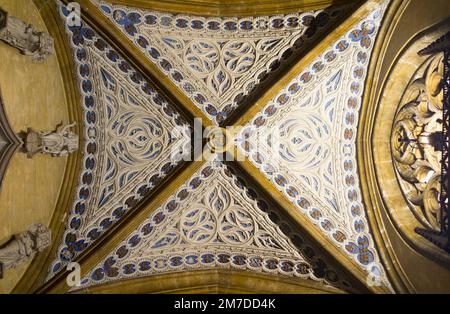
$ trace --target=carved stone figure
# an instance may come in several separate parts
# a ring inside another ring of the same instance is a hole
[[[33,25],[24,22],[14,17],[10,16],[4,11],[0,9],[0,39],[12,46],[20,50],[21,53],[25,55],[31,56],[33,61],[38,62],[42,62],[54,53],[54,39],[47,33],[36,30]]]
[[[13,236],[12,239],[5,244],[0,249],[0,278],[3,278],[3,270],[14,268],[18,265],[33,258],[37,252],[41,252],[42,251],[51,244],[51,232],[48,228],[41,224],[33,224],[24,232]]]
[[[25,135],[23,149],[27,154],[30,159],[34,154],[39,153],[49,154],[54,157],[66,156],[78,149],[78,135],[68,129],[76,125],[74,123],[63,126],[62,123],[53,131],[36,131],[30,128],[29,127]]]

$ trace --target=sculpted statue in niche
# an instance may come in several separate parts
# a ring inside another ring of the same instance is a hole
[[[3,276],[4,270],[13,268],[22,263],[30,260],[34,257],[36,253],[41,252],[51,244],[51,232],[48,228],[41,224],[33,224],[28,229],[28,230],[19,234],[15,235],[6,243],[0,248],[0,280]]]
[[[440,231],[440,207],[439,200],[441,185],[440,181],[441,169],[440,161],[442,156],[441,147],[443,107],[443,54],[438,54],[428,59],[425,63],[421,65],[414,75],[404,94],[394,121],[391,142],[392,153],[394,158],[394,163],[402,191],[415,217],[425,226]]]
[[[30,56],[34,62],[42,62],[54,53],[54,40],[48,33],[37,31],[33,25],[24,22],[14,17],[10,16],[4,11],[0,9],[0,39],[19,50],[22,54]]]
[[[31,128],[28,128],[27,132],[20,134],[24,142],[22,149],[30,159],[36,153],[50,154],[53,157],[62,157],[74,152],[78,149],[79,136],[69,129],[77,125],[74,123],[63,126],[61,122],[54,131],[36,131]]]

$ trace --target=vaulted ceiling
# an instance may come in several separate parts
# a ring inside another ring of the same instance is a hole
[[[279,292],[289,284],[301,291],[350,292],[393,292],[392,287],[373,237],[363,201],[357,162],[357,127],[370,60],[390,0],[344,1],[288,1],[277,4],[267,0],[254,5],[217,1],[183,4],[177,1],[162,4],[156,1],[115,1],[81,0],[82,25],[71,26],[65,22],[71,17],[64,1],[40,5],[60,30],[61,49],[69,56],[77,105],[83,109],[79,117],[81,152],[67,208],[60,209],[60,218],[64,218],[64,226],[59,227],[51,251],[39,261],[48,267],[37,274],[31,288],[41,292],[94,291],[132,291],[144,278],[148,285],[162,285],[158,291],[169,290],[178,285],[176,277],[184,278],[186,289],[200,283],[209,271],[216,271],[221,280],[230,274],[237,277],[244,273],[254,280],[260,276],[279,284]],[[200,118],[203,126],[240,127],[225,155],[236,157],[223,161],[217,153],[206,159],[187,161],[173,158],[173,151],[183,144],[183,138],[174,136],[174,129],[194,132],[194,118]],[[66,287],[67,264],[74,261],[81,264],[82,278],[81,287]],[[161,278],[174,277],[173,284],[161,284]]]

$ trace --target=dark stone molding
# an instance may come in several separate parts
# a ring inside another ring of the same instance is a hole
[[[0,191],[1,191],[3,180],[5,174],[10,160],[12,156],[21,145],[21,141],[15,133],[9,123],[3,104],[3,100],[0,92]]]

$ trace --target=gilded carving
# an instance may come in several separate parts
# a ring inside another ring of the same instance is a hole
[[[442,82],[443,72],[443,55],[439,54],[432,57],[419,67],[405,91],[395,118],[392,132],[391,145],[395,168],[402,191],[414,216],[424,225],[433,229],[440,230],[439,220],[440,214],[439,196],[441,186],[440,181],[441,167],[440,162],[442,154],[439,146],[442,132],[443,86]]]

